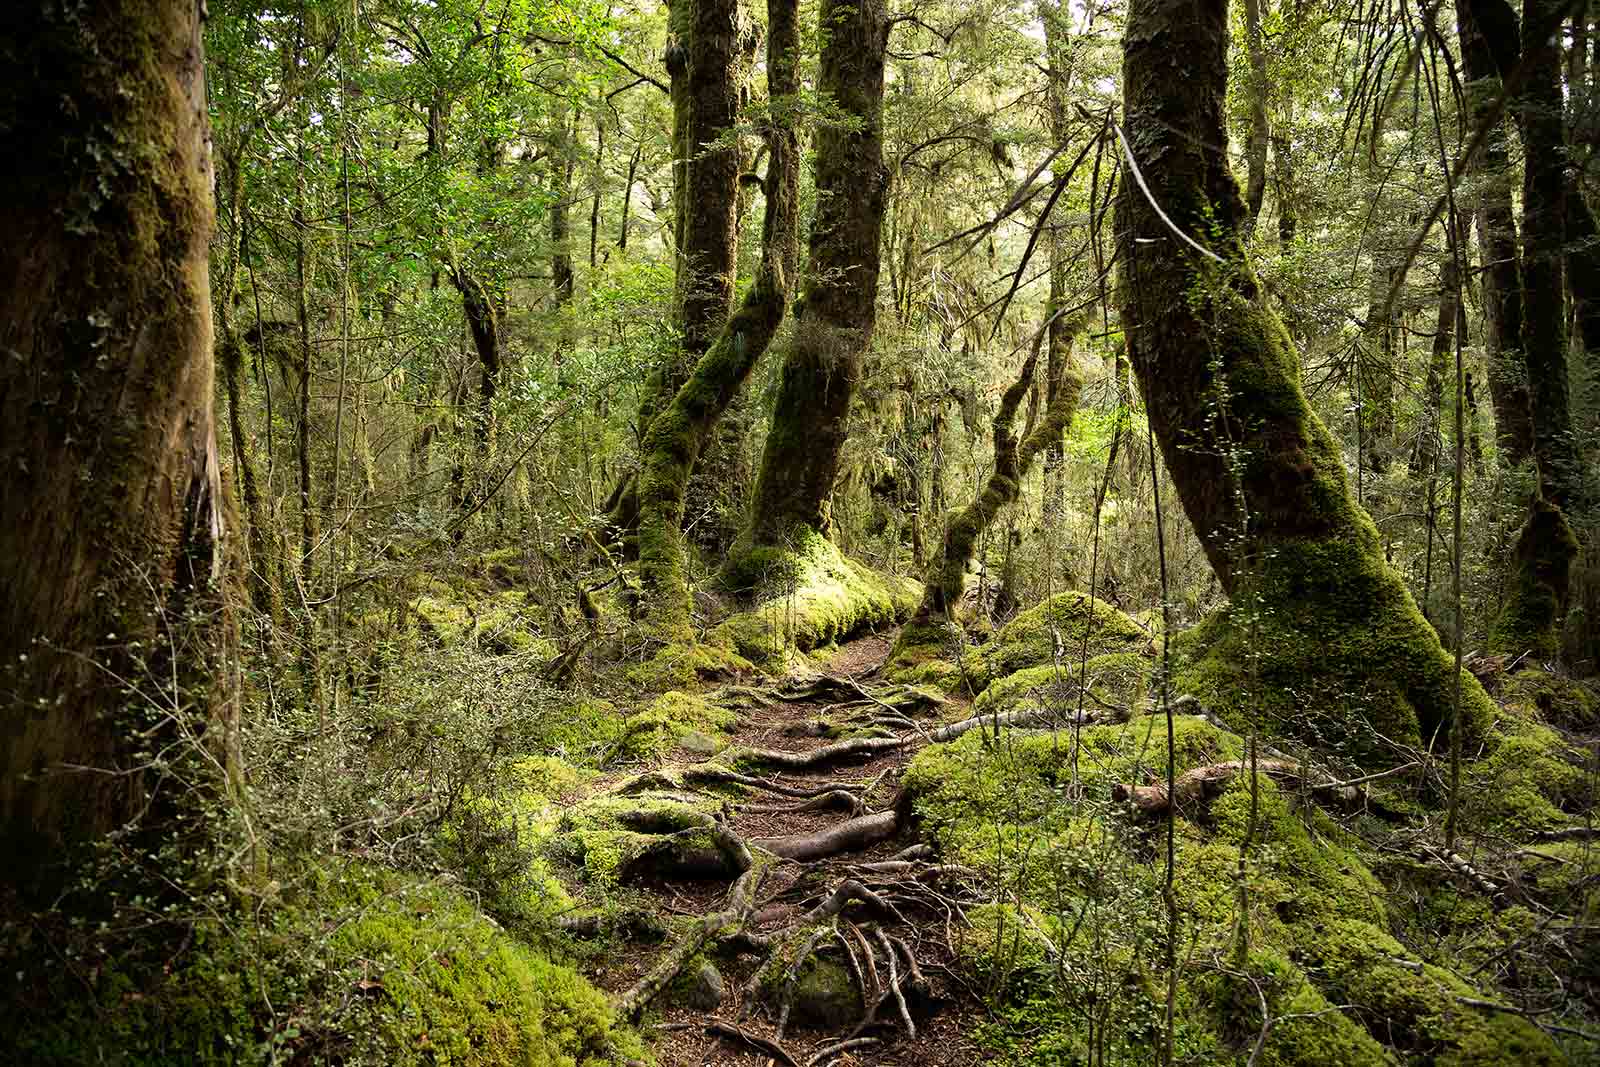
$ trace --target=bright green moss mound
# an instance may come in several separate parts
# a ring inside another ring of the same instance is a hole
[[[1088,658],[1134,650],[1151,641],[1151,635],[1124,613],[1098,599],[1079,592],[1064,592],[1018,615],[976,651],[974,675],[982,685],[1024,669],[1061,663],[1076,663],[1085,658],[1085,637]]]
[[[65,984],[49,1011],[30,1010],[25,1018],[0,1017],[20,1064],[226,1065],[273,1062],[299,1062],[468,1067],[595,1067],[642,1054],[637,1036],[617,1025],[606,997],[573,970],[504,932],[454,890],[406,876],[355,865],[290,900],[272,900],[249,916],[199,922],[187,947],[149,973],[109,967],[94,978],[91,999],[78,979]]]
[[[1016,710],[1031,710],[1048,706],[1064,713],[1077,712],[1080,678],[1086,684],[1087,692],[1083,704],[1086,713],[1103,713],[1124,708],[1133,709],[1144,699],[1155,660],[1136,652],[1120,652],[1093,657],[1081,666],[1069,663],[1026,668],[995,680],[976,698],[975,709],[982,713],[1003,713]]]
[[[702,642],[672,642],[661,647],[647,660],[627,669],[626,678],[645,692],[658,693],[673,689],[691,689],[703,682],[741,677],[755,671],[754,664],[733,650],[732,642],[715,631]]]
[[[920,584],[908,579],[881,574],[844,555],[832,541],[809,530],[791,550],[757,549],[744,554],[720,576],[724,586],[742,594],[753,592],[754,606],[727,619],[714,632],[743,656],[758,663],[782,663],[789,648],[806,651],[866,632],[887,628],[911,616],[921,595]]]
[[[1538,667],[1524,667],[1502,682],[1501,699],[1508,706],[1533,712],[1547,722],[1571,730],[1593,729],[1600,714],[1600,695],[1584,683]]]
[[[420,622],[421,629],[443,647],[467,644],[497,653],[530,652],[545,658],[554,657],[556,650],[553,642],[535,632],[525,593],[518,590],[501,591],[479,596],[471,591],[459,595],[444,582],[431,582],[429,592],[411,602],[410,607]]]
[[[1268,606],[1252,613],[1236,604],[1172,640],[1178,658],[1173,689],[1191,694],[1236,729],[1247,730],[1253,724],[1265,732],[1300,739],[1357,759],[1390,749],[1385,739],[1415,744],[1447,735],[1454,697],[1454,663],[1402,585],[1388,572],[1382,559],[1339,541],[1286,545],[1270,565],[1257,603]],[[1461,673],[1461,702],[1469,743],[1482,736],[1494,718],[1494,706],[1475,677]]]
[[[718,706],[695,694],[673,690],[654,698],[644,709],[624,720],[622,733],[611,754],[610,762],[639,762],[655,760],[666,754],[677,741],[692,731],[705,733],[725,731],[734,725],[736,715],[731,710]]]
[[[1387,891],[1372,872],[1358,842],[1326,814],[1268,778],[1259,780],[1252,828],[1249,780],[1239,775],[1207,809],[1186,811],[1177,823],[1175,883],[1186,964],[1180,983],[1176,1043],[1189,1062],[1243,1063],[1262,1027],[1259,986],[1273,1016],[1298,1015],[1273,1027],[1260,1062],[1283,1065],[1428,1063],[1480,1067],[1504,1063],[1552,1065],[1564,1062],[1558,1048],[1523,1017],[1471,1007],[1459,998],[1496,999],[1449,970],[1425,964],[1392,935]],[[1163,770],[1165,723],[1159,715],[1082,729],[1074,792],[1070,738],[1042,733],[1008,734],[998,746],[975,733],[919,752],[904,776],[926,830],[950,861],[1004,873],[1004,884],[1021,897],[973,911],[961,956],[983,987],[1002,997],[996,1021],[979,1038],[1005,1055],[1081,1057],[1090,1037],[1082,1000],[1092,993],[1134,1050],[1163,1011],[1161,868],[1159,822],[1137,819],[1107,799],[1110,783],[1146,781]],[[1175,721],[1177,771],[1241,756],[1240,739],[1196,717],[1180,716]],[[1251,841],[1241,899],[1238,855],[1247,838]]]

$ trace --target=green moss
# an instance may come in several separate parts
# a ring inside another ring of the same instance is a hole
[[[76,981],[51,1012],[38,1013],[8,1034],[27,1063],[224,1064],[323,1060],[464,1067],[580,1067],[643,1054],[638,1037],[617,1024],[605,995],[572,969],[514,938],[480,914],[464,896],[442,885],[354,864],[334,876],[314,876],[307,891],[258,903],[248,918],[201,921],[187,946],[149,976],[113,969],[101,976],[89,1001]]]
[[[549,851],[557,860],[582,868],[586,881],[604,893],[644,872],[685,872],[700,876],[717,871],[735,875],[735,864],[722,843],[709,833],[720,811],[720,797],[648,790],[631,795],[603,794],[592,796],[563,813]]]
[[[1463,812],[1473,825],[1498,832],[1524,833],[1557,828],[1568,821],[1560,809],[1586,793],[1586,778],[1574,763],[1582,758],[1580,753],[1570,748],[1554,730],[1539,724],[1504,716],[1495,743],[1488,756],[1469,765],[1463,791]]]
[[[569,763],[580,766],[597,764],[612,752],[623,735],[625,719],[624,713],[609,701],[593,697],[574,697],[566,707],[541,719],[531,739],[541,753],[564,758]]]
[[[726,731],[734,725],[736,717],[732,711],[716,705],[697,695],[674,690],[656,697],[641,711],[630,716],[624,721],[621,735],[611,753],[611,760],[636,762],[656,759],[666,754],[676,741],[691,731],[710,732]]]
[[[977,698],[974,709],[983,713],[997,713],[1041,707],[1048,702],[1064,711],[1076,711],[1080,676],[1086,680],[1089,695],[1083,703],[1087,712],[1104,712],[1111,706],[1134,708],[1144,698],[1154,663],[1152,659],[1136,652],[1121,652],[1092,657],[1084,666],[1084,674],[1076,664],[1049,665],[1027,668],[996,679]]]
[[[1199,626],[1174,638],[1176,692],[1190,693],[1237,730],[1258,727],[1268,733],[1297,738],[1357,760],[1390,750],[1386,739],[1416,744],[1447,733],[1454,700],[1454,662],[1382,559],[1344,541],[1309,542],[1281,550],[1263,577],[1262,609],[1252,614],[1237,605],[1211,616]],[[1461,701],[1469,744],[1483,736],[1494,716],[1494,705],[1472,674],[1461,672]]]
[[[625,672],[628,680],[646,692],[658,693],[673,689],[692,688],[704,681],[737,678],[751,673],[756,669],[750,661],[733,650],[730,642],[714,633],[706,641],[670,643],[659,648],[649,660],[631,667]]]
[[[791,550],[759,549],[746,553],[720,577],[726,586],[752,595],[753,607],[726,620],[714,631],[742,655],[758,663],[782,663],[789,647],[804,651],[848,639],[863,632],[887,628],[909,617],[917,603],[921,587],[912,580],[883,575],[844,555],[830,539],[808,530]]]
[[[1513,674],[1502,683],[1500,698],[1507,705],[1538,716],[1545,721],[1569,730],[1585,730],[1593,728],[1600,713],[1600,697],[1584,683],[1538,667],[1524,667]]]
[[[981,685],[1027,668],[1082,660],[1087,636],[1087,654],[1091,658],[1111,653],[1128,652],[1152,638],[1127,615],[1100,600],[1079,592],[1061,593],[1017,616],[975,652],[973,674]]]
[[[443,582],[433,582],[429,593],[418,598],[410,604],[424,631],[445,647],[461,644],[471,644],[492,652],[527,652],[545,658],[551,658],[558,652],[553,642],[536,634],[532,626],[526,594],[518,590],[508,590],[480,597],[468,590],[463,598]]]
[[[1562,615],[1567,594],[1571,564],[1578,554],[1579,544],[1563,512],[1545,500],[1536,498],[1519,536],[1513,557],[1510,587],[1503,607],[1490,630],[1489,650],[1516,656],[1531,653],[1535,658],[1551,660],[1560,654]]]

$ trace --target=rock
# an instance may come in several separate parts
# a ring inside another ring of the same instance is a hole
[[[843,1030],[858,1019],[861,1013],[861,999],[850,973],[841,965],[832,961],[814,958],[802,969],[794,992],[793,1015],[798,1024],[829,1032]]]
[[[722,747],[716,739],[701,731],[691,729],[678,736],[676,743],[679,748],[689,753],[701,755],[713,755]]]
[[[715,966],[708,961],[704,961],[693,971],[685,975],[675,998],[685,1006],[706,1012],[713,1012],[721,1005],[724,995],[724,980]]]

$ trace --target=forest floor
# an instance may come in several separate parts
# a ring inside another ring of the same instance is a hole
[[[654,1002],[659,1018],[647,1027],[661,1067],[893,1064],[957,1067],[991,1061],[970,1036],[985,1015],[980,996],[957,965],[956,948],[962,935],[961,904],[970,888],[917,880],[939,870],[905,817],[884,837],[845,844],[831,856],[778,862],[766,876],[739,938],[753,949],[718,962],[725,992],[718,1008],[708,1013],[667,995]],[[899,775],[939,723],[962,720],[971,706],[949,700],[930,709],[938,718],[897,730],[902,745],[845,755],[811,767],[769,766],[762,788],[723,806],[722,821],[744,842],[794,841],[884,814],[897,801]],[[729,737],[741,750],[805,754],[835,743],[842,710],[877,709],[874,691],[891,692],[874,679],[888,657],[895,633],[865,636],[840,646],[820,671],[764,681],[753,692],[771,695],[740,711]],[[730,894],[728,877],[698,877],[652,875],[637,883],[664,915],[688,918],[716,913]],[[805,1003],[807,956],[845,961],[879,1003],[870,1011],[854,985],[843,986],[854,1004]],[[633,943],[607,957],[592,980],[619,996],[658,966],[662,945]],[[815,946],[788,960],[775,1004],[772,978],[758,978],[799,931]],[[838,796],[841,792],[860,799],[847,813],[807,809],[803,797]],[[845,886],[866,889],[817,925],[817,910]]]

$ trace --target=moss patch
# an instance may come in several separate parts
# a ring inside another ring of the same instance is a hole
[[[1074,664],[1083,658],[1086,638],[1089,658],[1133,650],[1150,641],[1152,637],[1123,612],[1082,592],[1065,592],[1018,615],[976,651],[973,673],[981,685],[1022,670],[1061,662]]]
[[[725,620],[713,633],[725,639],[739,654],[759,663],[782,663],[789,648],[805,651],[847,639],[860,633],[886,628],[911,616],[922,590],[913,580],[881,574],[844,555],[831,540],[808,530],[792,550],[760,548],[746,553],[721,576],[724,586],[753,594],[754,606]]]

